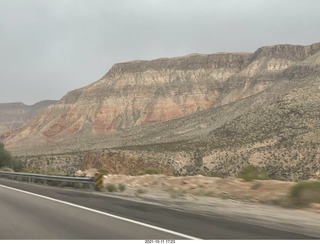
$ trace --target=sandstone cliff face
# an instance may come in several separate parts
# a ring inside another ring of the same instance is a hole
[[[219,83],[223,83],[232,75],[240,71],[243,64],[247,62],[248,54],[217,54],[215,55],[193,55],[185,57],[173,59],[163,59],[152,61],[136,61],[131,63],[119,64],[115,65],[101,81],[97,84],[95,89],[104,91],[103,97],[107,97],[102,103],[103,105],[98,109],[93,122],[94,129],[101,131],[108,131],[123,128],[131,127],[134,125],[142,125],[183,116],[209,107],[214,104],[219,95],[216,88]]]
[[[15,134],[8,137],[5,145],[16,155],[38,155],[55,154],[88,150],[97,151],[112,147],[122,151],[128,150],[142,159],[143,163],[156,162],[165,167],[173,167],[177,175],[216,172],[220,174],[235,175],[243,165],[249,162],[260,165],[278,177],[277,172],[284,176],[290,167],[299,168],[303,160],[308,160],[307,167],[312,168],[313,172],[295,170],[286,175],[285,179],[309,178],[319,170],[318,163],[317,149],[313,149],[313,143],[319,143],[318,111],[319,99],[318,89],[319,85],[320,43],[308,46],[280,45],[259,48],[255,53],[223,53],[208,55],[195,54],[176,58],[164,58],[151,61],[136,61],[114,65],[102,79],[88,86],[70,92],[59,101],[34,117]],[[275,151],[285,156],[271,162]],[[290,156],[296,149],[300,156],[294,159]],[[105,162],[101,165],[109,165],[104,155]]]
[[[129,128],[138,125],[143,125],[159,121],[167,120],[192,113],[196,111],[205,109],[213,105],[219,97],[218,88],[231,76],[237,73],[247,64],[250,54],[234,54],[223,53],[210,55],[194,55],[178,58],[149,61],[136,61],[114,65],[108,73],[100,80],[86,87],[70,92],[56,104],[48,107],[43,113],[39,114],[27,123],[21,132],[13,141],[30,136],[38,136],[37,141],[46,142],[55,141],[87,128],[93,133],[109,132],[116,130]]]
[[[35,117],[26,124],[18,136],[10,140],[13,142],[29,136],[36,137],[35,141],[43,143],[61,140],[78,132],[83,132],[95,134],[130,128],[134,126],[144,125],[160,121],[165,121],[177,117],[181,117],[214,106],[218,107],[261,92],[271,87],[275,81],[291,74],[286,70],[311,56],[320,50],[320,44],[315,44],[308,46],[280,45],[260,48],[254,53],[221,53],[209,55],[195,54],[183,57],[173,58],[165,58],[149,61],[136,61],[114,65],[106,75],[100,80],[83,88],[70,92],[56,104],[49,107],[42,113]]]
[[[301,78],[313,72],[312,67],[315,63],[313,59],[319,55],[320,47],[320,43],[316,43],[308,46],[286,45],[278,45],[260,48],[250,56],[248,65],[247,65],[239,72],[229,78],[222,89],[220,98],[217,105],[221,105],[236,101],[239,99],[251,96],[258,93],[266,90],[278,83],[285,80],[287,81],[296,78]]]

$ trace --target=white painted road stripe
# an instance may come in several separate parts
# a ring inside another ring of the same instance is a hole
[[[159,227],[151,225],[137,221],[130,219],[111,214],[97,210],[89,208],[79,205],[68,202],[41,195],[26,191],[10,187],[3,185],[0,184],[0,188],[1,187],[9,189],[23,193],[42,198],[60,203],[71,206],[75,207],[89,211],[103,215],[114,218],[124,221],[142,226],[160,231],[178,236],[184,238],[192,240],[201,240],[201,239],[191,236]]]

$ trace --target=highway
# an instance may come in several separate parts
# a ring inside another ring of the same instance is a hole
[[[299,240],[317,239],[311,236],[300,234],[234,221],[218,214],[209,216],[198,215],[193,213],[178,211],[159,206],[121,199],[95,194],[95,192],[59,188],[19,182],[0,178],[0,239],[7,240],[37,240],[42,239],[51,240],[86,240],[90,239],[121,240],[172,239],[179,240],[183,239],[236,240],[251,239],[260,240],[275,239]]]

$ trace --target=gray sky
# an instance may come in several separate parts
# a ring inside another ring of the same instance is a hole
[[[287,43],[291,44],[308,45],[320,41],[320,1],[314,0],[149,0],[0,0],[0,103],[11,102],[21,102],[32,104],[45,99],[59,99],[69,91],[88,85],[102,77],[114,63],[140,59],[154,59],[162,57],[183,56],[192,53],[241,52],[252,52],[262,46]]]

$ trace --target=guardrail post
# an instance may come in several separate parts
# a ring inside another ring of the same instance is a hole
[[[96,173],[95,176],[95,189],[96,191],[100,191],[102,189],[103,185],[103,178],[102,174],[98,173]]]

